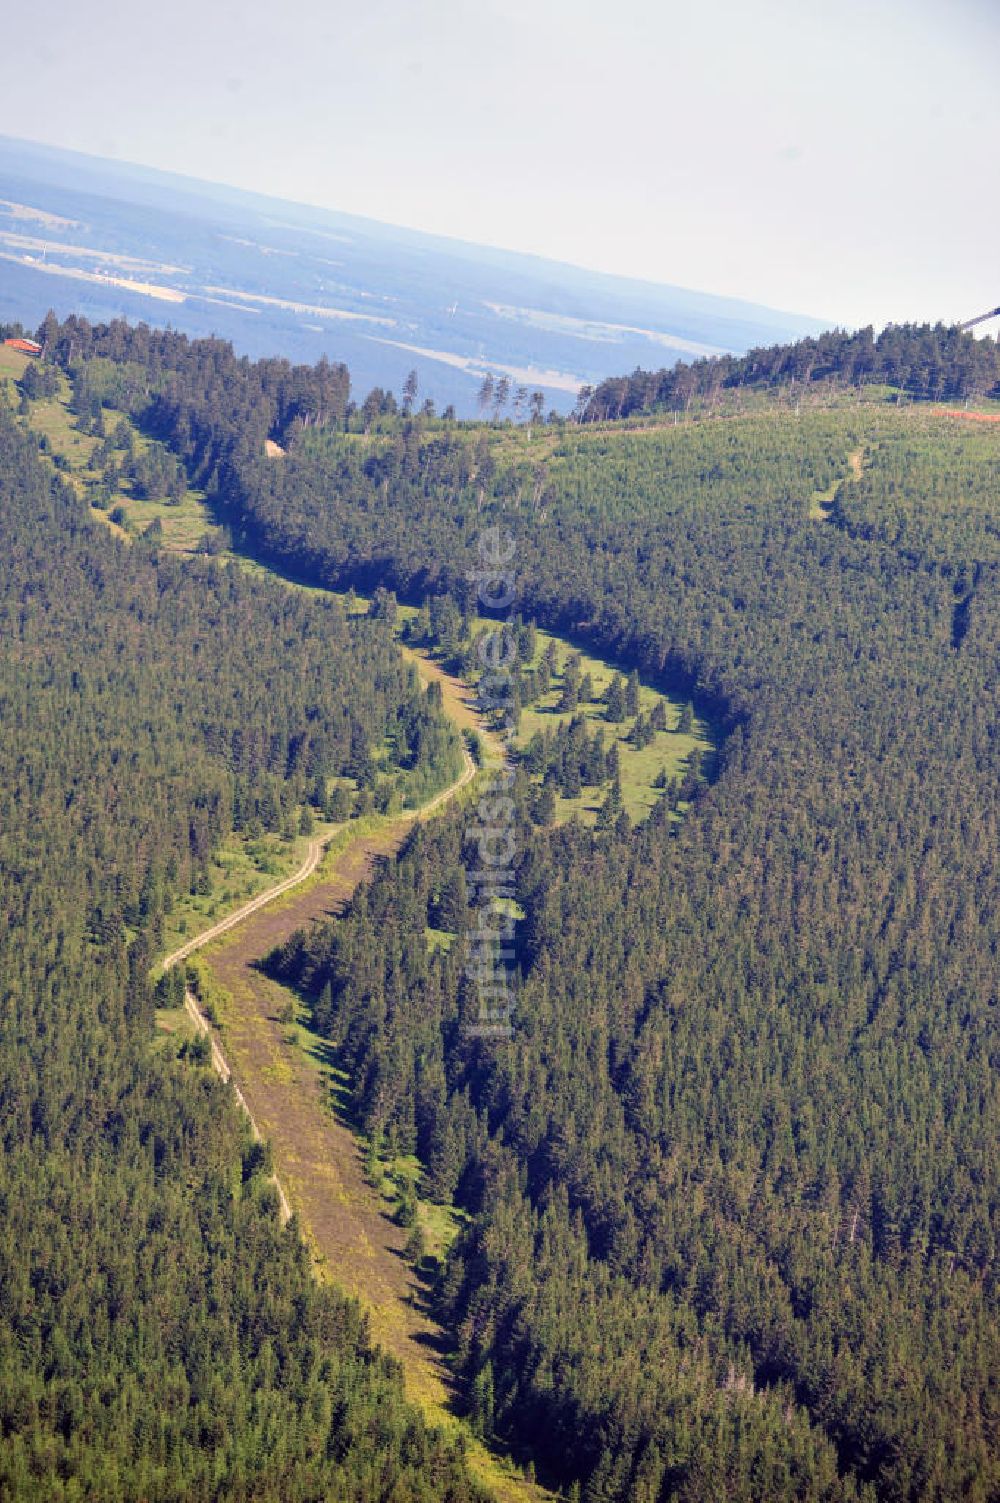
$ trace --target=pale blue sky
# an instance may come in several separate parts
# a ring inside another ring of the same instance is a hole
[[[967,316],[1000,302],[1000,48],[998,0],[646,0],[596,5],[587,0],[424,0],[282,0],[132,0],[6,0],[0,132],[156,166],[445,234],[564,259],[594,268],[738,296],[848,322]]]

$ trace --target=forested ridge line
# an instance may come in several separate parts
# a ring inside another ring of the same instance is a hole
[[[651,434],[563,429],[540,465],[504,432],[386,417],[377,443],[367,442],[349,405],[317,422],[314,396],[288,423],[272,376],[209,346],[136,331],[63,329],[57,336],[132,373],[144,416],[209,490],[239,539],[323,584],[377,579],[412,595],[461,592],[480,528],[495,524],[516,533],[523,607],[541,623],[572,631],[725,709],[720,773],[679,826],[655,817],[637,830],[539,826],[525,773],[517,785],[517,1029],[508,1050],[484,1050],[461,1031],[473,1002],[461,971],[470,922],[458,821],[444,816],[357,896],[345,921],[288,945],[275,963],[304,990],[351,1075],[355,1110],[370,1134],[420,1154],[431,1190],[470,1214],[440,1286],[475,1424],[533,1456],[546,1477],[598,1503],[641,1498],[743,1499],[990,1500],[998,1492],[997,1063],[998,839],[996,433],[879,406],[751,412],[737,423],[680,425]],[[812,498],[838,482],[836,526],[811,519]],[[847,455],[865,451],[863,476],[841,481]],[[959,651],[954,644],[955,603],[970,600]],[[266,460],[265,437],[280,437],[286,457]],[[430,954],[427,927],[452,938]]]
[[[163,963],[170,971],[182,959],[221,933],[229,930],[278,897],[308,879],[317,865],[322,845],[339,831],[349,833],[350,825],[341,825],[326,832],[323,837],[310,841],[305,860],[298,871],[274,884],[272,889],[258,894],[240,909],[185,943]],[[516,1475],[495,1471],[483,1447],[476,1446],[469,1460],[469,1471],[492,1495],[499,1484],[501,1496],[522,1496]],[[429,783],[429,790],[413,815],[401,816],[404,823],[411,818],[426,818],[468,783],[477,769],[467,750],[463,750],[459,758],[461,770],[453,783],[435,793],[433,781]],[[390,640],[397,656],[401,651],[392,638],[392,617],[379,613],[377,601],[369,621],[355,615],[348,619],[350,630],[384,641]],[[254,1175],[272,1186],[285,1221],[292,1214],[281,1182],[267,1172],[261,1176],[260,1165],[265,1164],[264,1150],[251,1146],[246,1153],[247,1163],[253,1166]],[[274,581],[255,575],[248,583],[249,590],[273,598],[276,584],[281,591],[290,589],[286,580]],[[231,1076],[229,1064],[216,1038],[210,1034],[211,1059],[216,1071],[225,1082]],[[306,614],[318,614],[321,618],[328,609],[339,622],[344,619],[341,603],[334,601],[321,606],[313,600],[306,607]],[[189,988],[184,1001],[200,1032],[207,1025]],[[419,653],[410,648],[403,650],[410,665],[415,661],[422,676],[429,672],[432,679],[440,673],[437,668],[424,666]],[[147,562],[156,557],[156,543],[137,538],[133,546]],[[359,736],[356,732],[351,739],[351,760],[341,764],[358,775]],[[259,1141],[256,1127],[239,1086],[234,1082],[236,1098],[247,1113],[254,1142]],[[305,782],[293,785],[301,795],[307,792],[312,796],[312,775],[318,771],[316,763],[304,769],[309,776]],[[425,734],[419,749],[423,761],[429,761],[438,748]],[[174,989],[169,975],[163,977],[157,989],[158,1000],[166,1001]],[[450,693],[440,696],[440,710],[447,715],[451,702]],[[400,675],[400,682],[407,685],[412,669],[407,666]],[[55,453],[59,455],[70,446],[68,434]],[[286,666],[297,672],[301,667],[292,656]],[[323,770],[327,776],[338,769],[338,764],[327,764]],[[425,1481],[431,1485],[435,1472],[433,1464]],[[343,687],[347,701],[352,697],[347,683]],[[75,470],[69,470],[68,479],[77,480]],[[433,695],[426,700],[429,705],[438,704]],[[298,1484],[297,1479],[288,1483],[291,1492]],[[392,1479],[391,1465],[386,1467],[386,1477]],[[448,1439],[446,1448],[454,1448],[454,1439]],[[217,575],[219,566],[213,565],[210,572]],[[459,1435],[459,1447],[464,1458],[463,1443]],[[37,367],[27,366],[28,371],[37,372]],[[358,669],[366,671],[363,660]],[[32,413],[23,414],[30,420]]]
[[[585,422],[621,419],[644,413],[689,411],[694,403],[712,407],[725,394],[781,389],[806,390],[819,383],[828,388],[890,386],[919,401],[950,401],[1000,395],[1000,351],[995,341],[940,325],[889,325],[877,335],[870,326],[854,332],[835,330],[789,344],[752,349],[746,355],[710,357],[654,372],[637,370],[630,375],[606,378],[595,388],[582,390],[579,411]]]
[[[918,529],[915,549],[897,530],[875,538],[860,526],[816,532],[807,501],[857,448],[857,418],[838,415],[677,437],[670,472],[645,479],[649,443],[614,445],[581,538],[580,489],[564,501],[570,557],[528,555],[528,566],[592,584],[580,616],[613,621],[617,576],[598,573],[583,548],[601,539],[620,567],[625,551],[606,503],[627,462],[639,484],[644,548],[675,612],[705,567],[702,649],[730,660],[722,684],[747,715],[725,749],[723,777],[672,843],[653,827],[630,856],[605,840],[538,836],[523,784],[519,1022],[511,1061],[465,1047],[456,1026],[472,1003],[461,981],[461,939],[472,923],[461,896],[461,830],[445,828],[358,899],[348,924],[297,940],[278,960],[279,973],[303,986],[353,1075],[356,1108],[370,1131],[417,1147],[438,1194],[456,1194],[474,1219],[445,1276],[442,1311],[457,1334],[474,1418],[599,1497],[697,1495],[722,1468],[732,1496],[851,1496],[854,1486],[887,1497],[990,1497],[996,1422],[986,1396],[997,1361],[988,1198],[978,1199],[998,1104],[989,1081],[992,975],[974,920],[950,983],[962,1026],[934,1006],[940,962],[925,927],[945,892],[942,876],[905,898],[885,885],[885,840],[903,873],[924,810],[922,870],[957,871],[970,855],[948,810],[957,763],[981,790],[963,789],[961,826],[977,829],[975,881],[995,882],[987,854],[995,845],[995,588],[980,595],[973,660],[956,673],[949,659],[953,602],[989,528],[997,451],[956,438],[951,427],[873,415],[864,421],[868,463],[837,485],[838,501]],[[971,1157],[956,1179],[905,1124],[935,1101],[964,1120],[935,1137],[935,1155]],[[664,1359],[674,1373],[659,1398],[678,1418],[634,1428],[645,1404],[639,1374]],[[289,540],[300,516],[323,516],[287,478],[267,524]],[[895,1343],[866,1380],[851,1361],[875,1360],[861,1323],[870,1304]],[[971,1370],[988,1410],[968,1441],[943,1414],[961,1411]],[[719,1403],[757,1436],[742,1456],[736,1440],[698,1432]],[[367,524],[329,507],[324,534],[342,558]],[[419,936],[446,911],[457,941],[448,955],[425,958]],[[741,650],[750,609],[782,646]],[[918,702],[940,701],[943,729],[929,745]],[[428,525],[454,526],[453,495],[443,487]],[[655,509],[694,481],[702,508]],[[518,508],[498,477],[496,518],[516,524]],[[773,1443],[798,1403],[813,1427]],[[918,794],[904,751],[919,737],[922,780],[934,773]],[[898,1124],[886,1138],[870,1116],[871,1093]],[[943,1073],[920,1108],[914,1081],[931,1086],[924,1055]],[[905,1367],[913,1374],[907,1402],[897,1406],[891,1388]],[[893,1054],[896,1028],[913,1075],[904,1085]],[[943,1338],[966,1346],[965,1358],[928,1355]],[[758,1073],[776,1063],[781,1087],[762,1096]],[[682,1355],[696,1342],[714,1352],[705,1371]],[[717,505],[726,528],[698,560]],[[972,1307],[956,1324],[947,1312],[959,1287]],[[765,572],[763,587],[738,562],[745,551]],[[654,626],[652,587],[646,630],[678,633],[678,620]],[[414,490],[396,503],[412,529]],[[398,512],[377,516],[382,547]],[[443,529],[421,554],[429,569]],[[963,1252],[953,1243],[964,1201]],[[722,551],[731,575],[711,577]],[[673,541],[657,555],[658,528]]]
[[[178,891],[196,881],[210,850],[235,819],[279,819],[302,798],[308,769],[343,770],[363,737],[379,738],[415,689],[384,624],[348,624],[337,611],[203,561],[186,564],[120,544],[90,518],[76,494],[42,467],[35,444],[0,410],[0,984],[0,1488],[9,1498],[298,1499],[318,1496],[480,1499],[454,1442],[434,1434],[406,1404],[397,1367],[373,1348],[354,1304],[313,1284],[301,1240],[279,1228],[274,1195],[240,1114],[191,1049],[152,1044],[153,994],[147,974],[166,910]],[[356,673],[366,685],[353,715],[341,698]]]
[[[221,933],[226,932],[308,878],[316,867],[322,846],[339,831],[346,836],[352,830],[349,824],[332,827],[321,838],[310,840],[305,860],[298,871],[275,883],[271,890],[259,893],[239,910],[182,945],[163,962],[171,973],[162,977],[157,989],[157,1000],[166,1002],[175,994],[176,963]],[[493,1496],[520,1497],[526,1495],[517,1475],[497,1468],[481,1445],[466,1446],[467,1437],[459,1433],[456,1449],[453,1420],[449,1420],[450,1438],[442,1444],[445,1451],[454,1450],[468,1473]],[[266,1145],[259,1145],[259,1135],[240,1086],[234,1081],[236,1099],[247,1113],[253,1141],[245,1150],[246,1163],[252,1167],[255,1182],[268,1183],[276,1194],[283,1219],[289,1220],[291,1210],[282,1183],[266,1169]],[[426,818],[468,783],[476,769],[468,751],[462,751],[459,757],[460,770],[455,782],[434,793],[435,781],[427,780],[427,794],[412,815],[395,816],[396,823],[406,824],[410,818]],[[314,798],[313,781],[327,782],[331,773],[349,769],[358,781],[366,774],[360,736],[355,732],[351,739],[351,760],[340,763],[314,764],[303,768],[308,778],[291,786],[300,794]],[[383,642],[389,639],[398,658],[402,651],[392,638],[392,615],[380,613],[376,602],[369,622],[354,613],[346,620],[350,630]],[[229,1064],[214,1034],[209,1033],[210,1056],[216,1071],[225,1082],[231,1075]],[[248,580],[249,590],[273,599],[276,583],[281,590],[289,590],[288,582],[263,578],[258,574]],[[408,664],[416,663],[420,675],[435,681],[440,676],[440,670],[423,662],[419,653],[410,648],[403,648]],[[338,621],[344,620],[341,602],[332,601],[320,606],[314,599],[306,607],[306,613],[322,617],[328,609]],[[158,554],[158,539],[138,538],[132,545],[148,564]],[[185,995],[185,1003],[199,1033],[208,1026],[189,987]],[[75,427],[61,434],[58,448],[46,447],[49,454],[58,457],[73,452]],[[425,732],[418,746],[421,767],[432,761],[439,748]],[[433,694],[427,697],[427,705],[440,704],[440,711],[447,716],[453,699],[450,690],[441,695],[439,702]],[[387,1451],[385,1471],[385,1486],[398,1487]],[[432,1486],[439,1471],[432,1462],[422,1483]],[[285,665],[285,671],[300,672],[302,667],[293,653]],[[200,1050],[185,1042],[181,1052],[200,1059]],[[346,701],[352,697],[351,681],[345,676],[341,683]],[[407,781],[412,796],[419,793],[420,785],[412,777]],[[65,472],[70,481],[79,483],[78,471],[76,466]],[[400,682],[408,687],[411,668],[407,667],[400,675]],[[30,409],[21,415],[33,427],[34,410]],[[300,1482],[297,1477],[289,1480],[289,1491],[293,1492]],[[441,1423],[444,1416],[436,1412],[429,1423]],[[369,816],[363,827],[367,829],[378,816]],[[83,462],[89,472],[93,467],[86,462],[86,451],[82,451]],[[84,479],[84,495],[89,491],[90,479]],[[40,385],[48,390],[50,382],[40,378]],[[27,371],[37,375],[38,367],[27,366]],[[363,658],[358,667],[364,673],[367,663]],[[298,592],[301,600],[310,601],[307,593]],[[293,647],[292,640],[285,638],[285,648]],[[50,414],[44,411],[46,423],[52,422]],[[218,573],[218,565],[210,567],[213,574]],[[121,449],[120,435],[114,448]],[[165,906],[172,895],[166,891]],[[287,815],[282,814],[283,823],[287,823]],[[403,752],[410,750],[404,741]]]

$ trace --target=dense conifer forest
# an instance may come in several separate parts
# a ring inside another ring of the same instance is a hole
[[[724,393],[780,388],[805,388],[820,382],[829,388],[886,385],[919,400],[962,400],[1000,393],[1000,354],[996,342],[943,326],[888,325],[877,337],[871,326],[852,333],[837,330],[791,344],[752,350],[742,357],[714,357],[655,372],[636,370],[631,376],[607,379],[583,395],[581,410],[585,421],[616,419],[652,412],[689,410],[694,402],[716,403]]]
[[[278,820],[317,771],[344,772],[359,741],[377,739],[419,695],[384,623],[346,623],[340,611],[208,562],[187,565],[117,541],[40,461],[35,444],[0,410],[0,1200],[0,1493],[11,1499],[267,1499],[478,1498],[452,1445],[432,1435],[405,1404],[394,1364],[370,1349],[363,1320],[353,1304],[314,1285],[296,1229],[280,1230],[266,1165],[231,1097],[202,1063],[202,1051],[153,1046],[150,966],[166,907],[193,882],[234,817]]]
[[[513,1039],[502,1045],[469,1036],[475,1000],[462,964],[472,923],[461,810],[420,828],[335,922],[296,936],[270,963],[304,992],[348,1075],[357,1123],[377,1143],[420,1156],[426,1192],[467,1215],[435,1288],[473,1425],[534,1463],[545,1480],[586,1503],[714,1499],[988,1503],[1000,1494],[998,1287],[998,716],[1000,433],[876,397],[804,409],[763,401],[742,417],[658,425],[461,425],[352,401],[344,369],[240,361],[216,341],[51,319],[40,331],[47,358],[164,443],[209,495],[238,547],[316,584],[390,587],[416,602],[445,593],[467,610],[477,534],[499,524],[514,537],[523,618],[569,634],[710,710],[722,741],[716,768],[679,822],[665,796],[645,824],[548,825],[521,762],[512,785],[517,837]],[[321,1466],[343,1465],[358,1497],[379,1445],[432,1497],[431,1460],[467,1488],[439,1441],[414,1431],[385,1365],[370,1357],[346,1307],[308,1290],[294,1237],[277,1233],[259,1175],[237,1173],[241,1131],[204,1075],[148,1051],[146,967],[161,891],[185,880],[229,819],[237,778],[248,800],[297,782],[296,736],[311,726],[302,770],[346,768],[365,682],[381,682],[369,742],[413,693],[376,618],[367,637],[326,607],[340,690],[323,699],[311,644],[318,613],[203,562],[183,567],[103,538],[6,424],[9,712],[4,714],[4,797],[24,785],[4,862],[14,978],[4,1005],[11,1151],[6,1205],[32,1214],[3,1248],[23,1304],[4,1314],[5,1429],[20,1467],[58,1466],[74,1444],[95,1458],[100,1383],[116,1361],[139,1371],[135,1426],[157,1384],[172,1392],[190,1344],[157,1346],[136,1289],[188,1230],[170,1278],[195,1282],[182,1316],[206,1343],[215,1320],[237,1362],[183,1368],[202,1427],[144,1441],[140,1455],[191,1469],[190,1497],[221,1469],[278,1464],[268,1404],[279,1406],[286,1497],[308,1496]],[[679,405],[671,379],[715,384],[884,383],[926,398],[993,389],[996,353],[948,330],[916,329],[815,341],[684,374],[605,383],[581,414],[591,420]],[[68,1201],[102,1224],[120,1206],[129,1274],[84,1267],[59,1219]],[[238,1423],[212,1446],[203,1438],[215,1383]],[[261,711],[253,684],[267,684],[268,752],[242,760]],[[349,1392],[336,1416],[355,1446],[330,1440],[327,1373]],[[108,696],[124,702],[124,746],[105,730]],[[51,1330],[34,1324],[30,1285],[52,1305]],[[52,535],[61,535],[66,581],[51,570]],[[78,1277],[96,1309],[77,1327]],[[365,1421],[384,1391],[387,1432]],[[234,636],[256,649],[234,673]]]
[[[506,1053],[471,1045],[458,1026],[471,1003],[456,950],[428,956],[421,935],[462,862],[460,825],[425,836],[334,931],[302,938],[275,962],[314,997],[318,1019],[342,1047],[365,1126],[416,1144],[439,1194],[455,1194],[474,1218],[444,1272],[440,1293],[478,1422],[529,1448],[561,1483],[592,1499],[695,1498],[732,1497],[990,1498],[996,1492],[998,1335],[995,1281],[998,1101],[996,1082],[997,687],[996,436],[876,411],[748,419],[669,435],[573,442],[547,465],[547,516],[528,510],[518,537],[529,599],[542,618],[597,631],[606,644],[715,698],[729,721],[722,774],[676,833],[660,819],[638,834],[538,833],[521,788],[518,1029]],[[454,530],[454,491],[405,505]],[[338,549],[366,547],[355,513],[330,519]],[[498,479],[497,510],[517,526],[518,510]],[[424,561],[401,553],[401,569],[434,570],[433,542]],[[282,528],[280,504],[267,497],[267,527]],[[834,491],[829,517],[816,512],[815,495]],[[860,479],[847,460],[865,452]]]

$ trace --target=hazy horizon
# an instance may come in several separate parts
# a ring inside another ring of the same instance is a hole
[[[304,198],[292,199],[230,182],[166,168],[124,157],[105,157],[73,147],[0,132],[0,140],[33,149],[78,156],[93,163],[142,175],[161,175],[180,184],[249,195],[260,200],[370,223],[381,228],[438,240],[444,244],[507,256],[535,259],[547,266],[564,266],[569,270],[607,277],[619,282],[634,281],[637,286],[668,289],[733,303],[744,302],[748,308],[765,308],[823,322],[822,312],[798,308],[774,308],[757,300],[699,286],[657,281],[651,278],[614,272],[569,257],[557,258],[514,246],[471,239],[467,236],[427,230],[416,224],[407,224],[374,214],[358,214],[335,205],[314,202]],[[833,319],[824,321],[829,327]]]
[[[15,62],[0,106],[0,131],[9,135],[605,273],[744,300],[848,324],[965,318],[1000,300],[1000,275],[992,269],[1000,211],[988,193],[1000,113],[990,62],[999,18],[983,0],[961,0],[945,14],[927,2],[846,0],[836,14],[779,0],[723,4],[694,17],[677,5],[642,5],[612,20],[596,6],[461,5],[439,0],[418,12],[386,0],[364,12],[294,0],[276,33],[273,11],[258,1],[209,9],[178,0],[168,30],[151,14],[120,15],[104,0],[82,12],[62,0],[46,0],[8,20],[8,55]],[[981,233],[970,244],[967,213],[942,214],[942,202],[974,209]]]

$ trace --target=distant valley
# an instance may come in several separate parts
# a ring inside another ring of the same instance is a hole
[[[713,295],[610,276],[524,255],[443,239],[361,218],[16,140],[0,137],[0,320],[40,321],[50,306],[63,316],[72,309],[97,322],[119,317],[230,339],[238,351],[257,357],[278,354],[310,363],[324,356],[350,365],[355,396],[378,385],[399,391],[411,368],[419,373],[419,397],[468,417],[475,412],[479,388],[486,373],[545,395],[545,407],[568,412],[583,384],[595,384],[614,371],[671,366],[677,359],[734,352],[819,331],[818,320]]]

